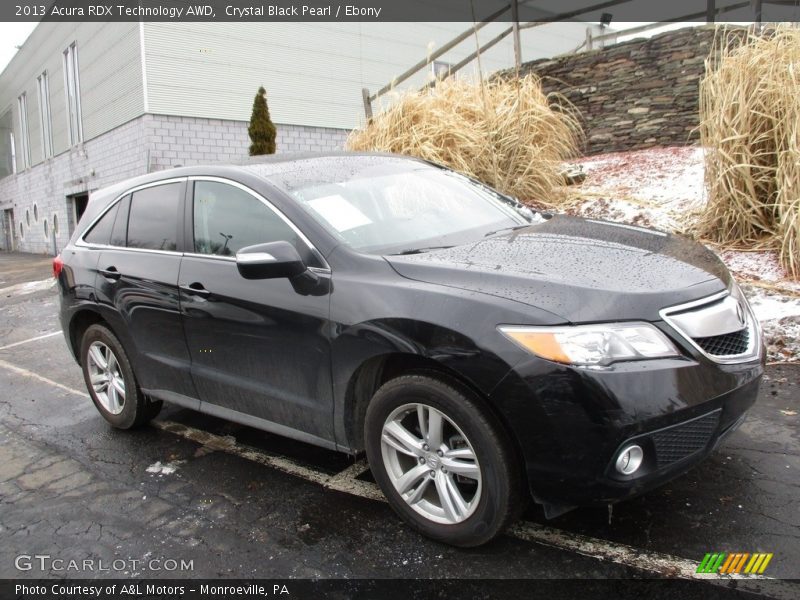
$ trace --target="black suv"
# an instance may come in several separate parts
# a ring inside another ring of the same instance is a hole
[[[744,297],[719,259],[704,247],[676,236],[632,226],[539,213],[471,179],[429,163],[397,156],[343,154],[278,158],[242,166],[185,167],[142,176],[94,194],[75,234],[53,265],[60,287],[62,326],[98,411],[115,427],[132,428],[153,418],[164,401],[349,454],[365,451],[375,478],[396,511],[421,532],[454,545],[477,545],[494,537],[520,511],[529,492],[551,518],[576,505],[616,502],[660,485],[696,464],[739,424],[756,397],[765,357],[759,327]]]

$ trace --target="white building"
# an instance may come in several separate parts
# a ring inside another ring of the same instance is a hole
[[[246,130],[255,93],[261,84],[267,89],[270,112],[278,130],[277,152],[342,149],[348,131],[363,122],[362,87],[375,91],[469,27],[468,23],[44,23],[40,23],[0,76],[0,249],[45,253],[64,247],[84,208],[90,191],[148,171],[202,162],[237,161],[247,156],[249,141]],[[530,60],[573,50],[586,38],[586,25],[578,23],[552,23],[522,32],[523,60]],[[484,74],[513,65],[513,50],[510,36],[482,56],[481,65]],[[440,58],[439,67],[457,63],[475,50],[475,40],[471,37]],[[493,23],[480,30],[481,44],[491,39],[508,24]],[[422,85],[431,72],[420,73],[399,88]],[[475,61],[465,71],[478,69]]]

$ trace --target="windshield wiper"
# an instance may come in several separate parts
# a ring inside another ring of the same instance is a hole
[[[507,205],[532,224],[537,214],[541,214],[541,212],[533,209],[521,202],[518,198],[504,194],[484,183],[476,179],[448,169],[439,167],[445,175],[461,180],[465,181],[480,188],[498,200]]]
[[[418,248],[408,249],[403,250],[399,252],[393,253],[393,255],[406,255],[417,254],[439,249],[446,249],[454,247],[453,245],[444,245],[440,246],[431,246]]]
[[[508,227],[495,230],[488,232],[483,236],[486,237],[499,233],[509,231],[514,231],[528,227],[532,224],[528,223],[527,224]]]

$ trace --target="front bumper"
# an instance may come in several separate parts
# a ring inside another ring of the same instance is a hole
[[[622,363],[601,369],[576,368],[533,358],[513,369],[490,395],[514,435],[525,464],[530,490],[536,501],[547,505],[570,506],[614,503],[646,492],[685,472],[714,450],[722,439],[738,427],[757,396],[764,363],[763,357],[747,363],[723,365],[687,358]],[[614,467],[617,452],[630,443],[636,443],[644,449],[643,466],[630,476],[620,475]]]

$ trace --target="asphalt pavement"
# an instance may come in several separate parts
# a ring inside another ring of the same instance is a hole
[[[462,550],[435,543],[407,529],[380,498],[361,464],[345,456],[178,408],[165,407],[156,423],[135,432],[115,431],[104,422],[88,399],[81,374],[59,332],[56,294],[47,257],[0,254],[0,578],[71,577],[525,578],[622,578],[687,577],[707,552],[768,552],[774,555],[764,576],[781,579],[800,579],[800,445],[799,441],[800,365],[769,365],[757,403],[744,424],[706,462],[662,488],[609,509],[581,508],[549,522],[534,505],[508,534],[478,549]],[[800,596],[796,582],[740,579],[724,583],[782,599]],[[52,557],[38,562],[18,558],[40,554]],[[71,570],[69,561],[81,562],[80,569]]]

